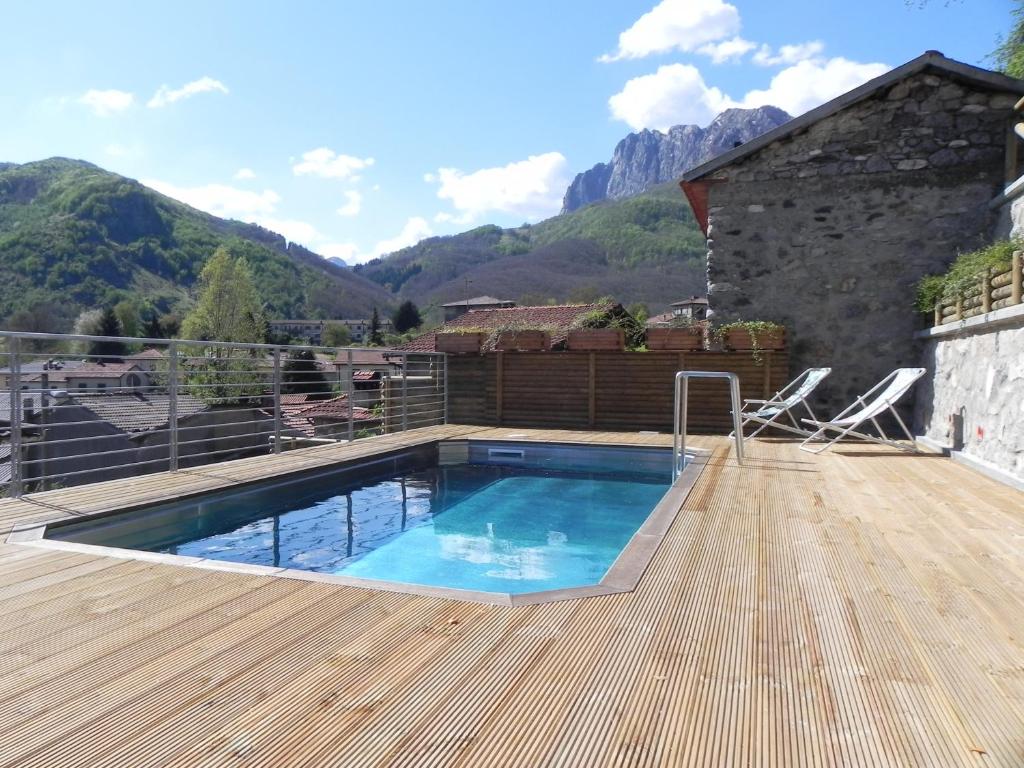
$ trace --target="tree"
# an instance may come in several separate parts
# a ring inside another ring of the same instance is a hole
[[[131,299],[124,299],[116,304],[113,309],[120,323],[123,335],[131,337],[137,337],[141,329],[140,319],[142,312],[142,307],[141,302],[133,298]]]
[[[407,300],[399,306],[393,317],[393,324],[396,332],[402,334],[419,327],[423,323],[418,308],[411,300]]]
[[[103,362],[114,362],[128,354],[127,347],[123,341],[97,341],[89,342],[87,355],[96,357]],[[95,335],[99,336],[116,337],[123,336],[123,330],[119,319],[113,308],[109,307],[101,311],[97,324]]]
[[[290,353],[282,366],[282,382],[281,391],[285,394],[305,394],[323,397],[331,394],[331,388],[317,366],[315,354],[310,350],[295,350]]]
[[[633,317],[639,325],[644,326],[650,316],[648,305],[642,302],[638,302],[631,305],[626,309]]]
[[[383,336],[381,332],[381,327],[380,320],[377,308],[374,306],[370,322],[369,337],[369,345],[374,346],[379,346],[383,344]]]
[[[1011,12],[1011,21],[1012,25],[1009,33],[1005,37],[1001,36],[998,40],[998,48],[990,55],[998,70],[1014,78],[1024,78],[1024,1],[1017,0],[1016,6]]]
[[[346,346],[351,343],[351,335],[347,326],[340,323],[328,323],[325,327],[322,337],[322,343],[326,346],[335,347]]]
[[[144,337],[153,339],[164,338],[164,330],[161,324],[159,316],[154,312],[144,321],[141,331]]]
[[[16,312],[8,318],[6,325],[9,330],[36,333],[57,333],[61,331],[57,316],[57,307],[44,303],[38,303],[33,305],[28,309]],[[53,343],[39,338],[21,341],[27,350],[42,351]]]
[[[262,343],[266,334],[266,322],[249,266],[244,257],[235,258],[227,248],[222,246],[216,250],[202,270],[199,280],[200,290],[196,305],[182,323],[181,332],[184,337],[190,339],[224,341],[246,343]]]

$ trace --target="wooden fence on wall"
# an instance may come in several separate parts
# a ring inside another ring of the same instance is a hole
[[[1011,269],[1000,272],[993,272],[981,275],[977,284],[965,292],[965,295],[951,302],[947,301],[941,302],[935,307],[934,326],[958,321],[1005,307],[1021,304],[1024,300],[1024,260],[1022,252],[1018,251],[1013,254]]]
[[[483,355],[451,355],[448,362],[449,421],[454,423],[578,429],[641,430],[672,431],[673,380],[677,370],[731,371],[739,374],[743,398],[767,398],[789,381],[788,358],[786,351],[766,351],[761,353],[696,351],[688,352],[500,352]],[[727,384],[720,381],[694,381],[690,383],[689,431],[714,433],[727,432],[732,428]]]

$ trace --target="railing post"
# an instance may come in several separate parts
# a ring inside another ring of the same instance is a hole
[[[443,423],[448,425],[449,419],[448,388],[448,354],[443,352]]]
[[[169,434],[169,469],[172,473],[179,469],[179,440],[177,410],[178,400],[178,361],[177,344],[173,340],[169,343],[168,352],[169,363],[168,372],[168,420],[170,429]]]
[[[10,381],[11,466],[10,495],[16,499],[21,496],[23,491],[22,464],[22,408],[20,342],[19,337],[10,337],[9,341],[11,374]]]
[[[348,441],[352,442],[354,438],[354,382],[353,353],[352,349],[348,349],[347,354],[347,366],[348,374],[347,391],[348,413]]]
[[[1024,259],[1022,259],[1022,251],[1015,251],[1012,256],[1011,277],[1011,304],[1017,305],[1022,303],[1022,283],[1024,283],[1024,269],[1022,269]]]
[[[274,423],[274,453],[278,455],[281,451],[281,428],[282,424],[281,409],[281,367],[280,348],[275,348],[273,355],[273,401]]]
[[[984,315],[991,311],[991,277],[990,270],[986,269],[981,278],[981,310]]]
[[[943,321],[942,308],[942,302],[937,302],[934,309],[933,323],[935,327],[941,326]]]
[[[959,321],[963,320],[964,304],[962,296],[956,299],[955,312],[955,320]]]
[[[408,353],[402,353],[402,387],[401,391],[402,403],[402,415],[401,428],[403,432],[408,430],[408,404],[407,400],[408,394]]]

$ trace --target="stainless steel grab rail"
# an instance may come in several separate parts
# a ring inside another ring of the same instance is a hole
[[[733,424],[736,443],[736,454],[738,463],[742,465],[744,460],[741,424],[741,406],[738,374],[730,372],[700,371],[677,371],[675,378],[675,386],[673,436],[673,456],[672,481],[675,482],[682,470],[682,464],[685,460],[685,446],[687,415],[688,382],[690,378],[725,379],[729,382],[731,399]]]

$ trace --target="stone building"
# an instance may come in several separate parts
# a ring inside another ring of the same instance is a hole
[[[1005,147],[1014,104],[1024,92],[1024,82],[951,60],[936,52],[929,52],[685,174],[681,185],[708,238],[708,298],[713,320],[772,320],[788,327],[794,373],[810,366],[833,366],[834,372],[823,391],[825,413],[846,405],[895,367],[918,365],[921,353],[913,336],[921,321],[913,306],[916,284],[923,275],[943,272],[959,253],[992,241],[997,217],[989,203],[1001,193],[1008,172]]]

